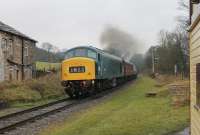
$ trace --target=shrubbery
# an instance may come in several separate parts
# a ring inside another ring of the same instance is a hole
[[[64,95],[63,87],[60,84],[59,74],[50,74],[48,76],[42,77],[38,79],[29,80],[21,82],[6,82],[0,83],[0,91],[1,89],[0,96],[0,100],[3,101],[10,103],[15,102],[34,102],[40,100],[54,98],[59,97]]]

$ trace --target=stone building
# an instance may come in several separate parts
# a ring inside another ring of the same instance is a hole
[[[191,22],[189,30],[189,38],[190,46],[189,44],[190,54],[190,97],[191,101],[190,106],[191,124],[191,135],[200,135],[200,1],[198,0],[190,0],[190,22]]]
[[[11,80],[9,81],[16,80],[23,80],[30,79],[32,78],[32,74],[33,64],[34,63],[33,58],[33,54],[36,44],[36,40],[33,39],[25,35],[11,27],[1,22],[0,23],[0,82],[6,80]]]

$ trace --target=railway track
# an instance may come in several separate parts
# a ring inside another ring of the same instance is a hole
[[[47,116],[56,112],[60,110],[68,107],[73,105],[75,101],[71,101],[70,99],[70,103],[67,104],[67,101],[69,101],[69,99],[64,99],[60,100],[43,105],[28,109],[18,112],[6,115],[2,117],[0,117],[0,134],[6,134],[6,132],[10,132],[9,131],[26,124],[27,123],[36,120],[45,116]]]
[[[90,97],[84,99],[74,100],[68,99],[64,99],[54,102],[40,106],[29,109],[22,111],[14,113],[1,117],[0,118],[0,134],[5,134],[9,132],[22,126],[35,121],[42,118],[47,117],[51,115],[55,114],[59,112],[70,108],[76,105],[81,104],[87,102],[91,100],[100,98],[116,90],[116,88],[112,88],[112,89],[107,90]],[[117,89],[121,88],[121,86],[117,88]]]

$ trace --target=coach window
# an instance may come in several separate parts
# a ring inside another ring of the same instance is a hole
[[[96,59],[97,57],[97,53],[91,50],[88,50],[88,57]]]
[[[200,64],[199,62],[196,66],[196,104],[199,108],[200,106]]]

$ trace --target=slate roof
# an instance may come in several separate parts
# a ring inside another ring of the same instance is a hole
[[[3,31],[14,35],[22,37],[26,39],[28,39],[34,42],[38,42],[37,41],[29,37],[15,29],[8,25],[3,23],[3,22],[0,21],[0,31]]]

